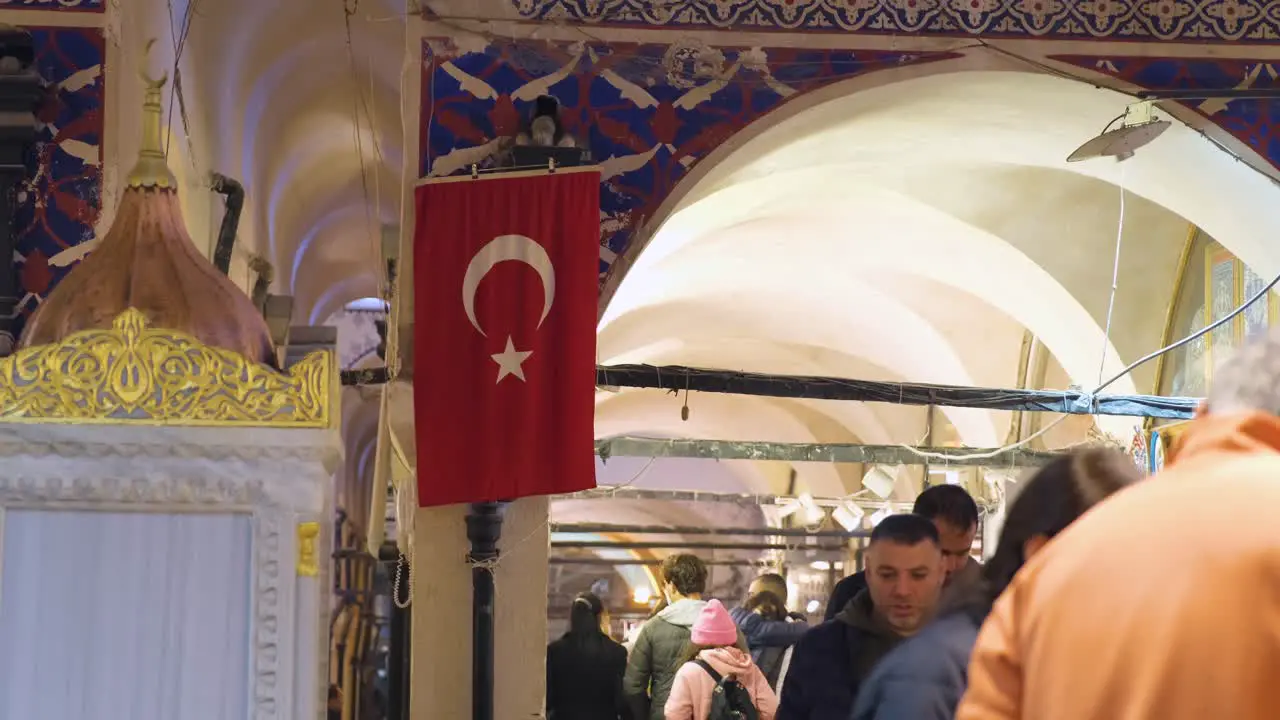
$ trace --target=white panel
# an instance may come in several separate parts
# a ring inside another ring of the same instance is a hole
[[[153,514],[120,512],[27,510],[6,508],[2,533],[3,561],[0,565],[0,718],[46,718],[56,720],[241,720],[249,716],[250,634],[252,521],[247,514]]]

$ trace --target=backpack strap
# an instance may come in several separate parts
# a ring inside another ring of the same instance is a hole
[[[699,666],[712,678],[713,682],[717,685],[721,684],[722,679],[721,675],[712,668],[710,664],[700,658],[697,658],[692,661]]]

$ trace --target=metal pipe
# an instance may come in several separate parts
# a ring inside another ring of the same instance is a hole
[[[870,531],[823,530],[811,531],[801,528],[770,528],[766,527],[744,528],[695,527],[681,526],[622,525],[586,523],[550,523],[550,533],[566,533],[599,534],[609,533],[628,534],[731,535],[754,536],[854,538],[870,536]]]
[[[614,559],[589,556],[582,557],[549,557],[549,564],[557,565],[605,566],[610,567],[619,566],[658,566],[663,561],[656,559]],[[762,566],[768,564],[764,561],[747,559],[710,559],[702,558],[703,564],[709,566]]]
[[[491,564],[499,558],[498,544],[502,530],[504,503],[473,503],[465,519],[467,536],[471,546],[467,561],[471,564],[473,591],[472,674],[472,720],[494,720],[495,668],[494,662],[495,644],[495,585]]]
[[[739,551],[794,550],[807,550],[841,552],[847,548],[843,545],[813,545],[802,543],[735,543],[689,542],[674,541],[670,542],[620,542],[598,541],[552,541],[550,547],[561,549],[605,549],[628,550],[663,549],[714,550]]]
[[[401,598],[393,598],[390,610],[389,646],[387,672],[387,720],[408,720],[409,716],[411,684],[411,666],[412,606],[401,608],[398,602]],[[393,559],[387,563],[389,574],[394,576],[398,569],[403,573],[399,584],[401,593],[406,594],[411,586],[410,577],[412,569],[398,552],[394,552]],[[380,560],[387,554],[387,545],[383,544]],[[396,551],[393,544],[391,550]]]
[[[214,171],[211,175],[211,188],[214,192],[225,196],[225,208],[215,247],[213,260],[215,267],[225,275],[229,273],[231,260],[236,240],[236,235],[245,195],[243,186],[237,181]]]
[[[756,494],[744,494],[696,491],[666,490],[653,490],[624,487],[606,487],[554,496],[558,499],[604,499],[655,500],[690,502],[722,502],[745,506],[756,506],[782,503],[796,498],[790,495]],[[824,507],[834,507],[848,499],[841,497],[813,497],[814,503]],[[903,509],[912,507],[912,502],[868,502],[863,504],[874,507],[888,506],[895,509]]]
[[[691,439],[659,439],[635,437],[615,437],[596,441],[596,454],[606,461],[614,457],[659,457],[713,459],[774,460],[789,462],[854,463],[894,465],[923,465],[929,455],[943,456],[932,461],[941,465],[995,467],[1039,467],[1058,457],[1060,453],[1026,448],[913,447],[898,445],[882,445],[815,443],[788,443]]]

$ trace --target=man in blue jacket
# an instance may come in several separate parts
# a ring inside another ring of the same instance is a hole
[[[867,551],[867,588],[850,601],[835,618],[808,631],[795,646],[781,696],[776,720],[847,720],[860,687],[876,663],[904,639],[912,635],[926,623],[937,607],[945,574],[938,531],[933,522],[919,515],[907,514],[887,517],[873,531]]]
[[[780,574],[767,573],[759,576],[749,585],[747,606],[755,608],[737,607],[730,611],[730,615],[746,640],[754,661],[769,682],[771,687],[777,687],[778,678],[786,648],[793,646],[809,628],[802,617],[788,615],[785,608],[788,592],[786,581]],[[767,598],[767,602],[760,601]]]

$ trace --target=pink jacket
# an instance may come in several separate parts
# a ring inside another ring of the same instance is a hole
[[[778,706],[778,699],[761,672],[754,664],[750,656],[734,646],[704,650],[698,656],[724,677],[733,676],[750,694],[761,720],[773,720]],[[710,701],[715,685],[710,675],[698,664],[690,661],[679,669],[664,710],[665,720],[707,720],[710,710]]]

